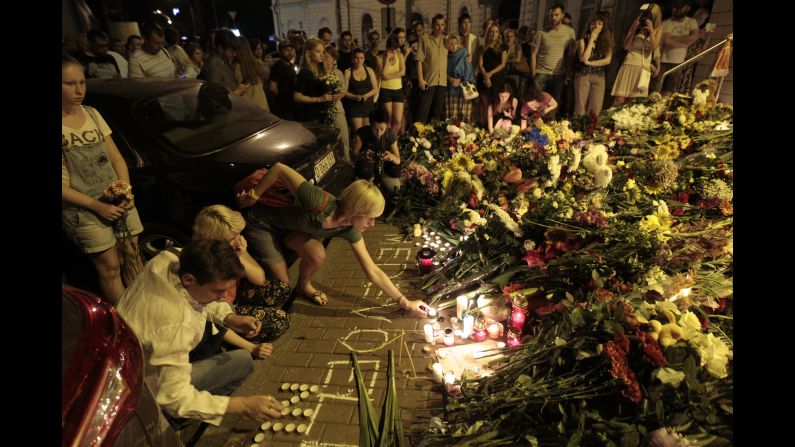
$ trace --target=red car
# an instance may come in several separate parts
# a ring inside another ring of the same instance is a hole
[[[90,293],[64,284],[62,290],[62,446],[110,447],[147,446],[157,447],[182,446],[182,442],[163,417],[152,393],[144,383],[144,358],[139,340],[108,302]]]

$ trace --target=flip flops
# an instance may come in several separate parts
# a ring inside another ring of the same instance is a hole
[[[316,291],[310,295],[303,292],[296,291],[295,294],[297,296],[308,300],[316,304],[321,306],[325,305],[328,301],[328,296],[323,292],[317,289]]]

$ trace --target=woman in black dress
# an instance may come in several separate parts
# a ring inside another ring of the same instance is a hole
[[[360,47],[353,50],[353,58],[351,68],[347,69],[344,74],[344,83],[348,84],[348,89],[344,96],[346,101],[345,108],[351,123],[350,129],[354,135],[358,129],[363,126],[369,125],[369,113],[373,110],[374,104],[374,97],[378,91],[378,83],[375,73],[372,68],[365,66],[365,53]]]
[[[336,96],[332,93],[327,91],[325,84],[320,78],[325,74],[324,64],[325,55],[323,42],[313,38],[308,41],[305,47],[300,71],[297,77],[294,93],[294,100],[298,106],[298,120],[317,123],[325,123],[325,110],[331,102],[340,98],[341,94]]]
[[[478,62],[479,66],[479,72],[477,80],[477,88],[480,95],[482,106],[481,108],[482,112],[481,119],[485,124],[488,120],[487,112],[489,105],[498,93],[502,91],[504,80],[504,76],[503,72],[507,64],[508,53],[502,42],[499,25],[493,24],[488,27],[485,43]]]

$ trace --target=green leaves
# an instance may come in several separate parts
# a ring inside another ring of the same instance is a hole
[[[374,447],[378,446],[378,433],[373,416],[373,410],[367,390],[364,384],[362,374],[357,359],[356,353],[352,351],[351,358],[354,370],[358,393],[358,404],[359,418],[360,438],[359,443],[360,447]]]
[[[387,378],[387,392],[378,428],[375,424],[374,411],[367,392],[355,352],[350,352],[357,386],[358,396],[360,438],[359,443],[360,447],[404,447],[404,443],[401,416],[401,411],[398,404],[394,373],[394,351],[389,350],[388,355]]]

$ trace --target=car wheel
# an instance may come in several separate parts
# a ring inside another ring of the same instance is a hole
[[[144,225],[144,230],[139,237],[139,245],[142,258],[146,261],[150,260],[162,251],[171,248],[181,248],[189,242],[190,238],[184,233],[170,226],[160,224],[148,223]]]

